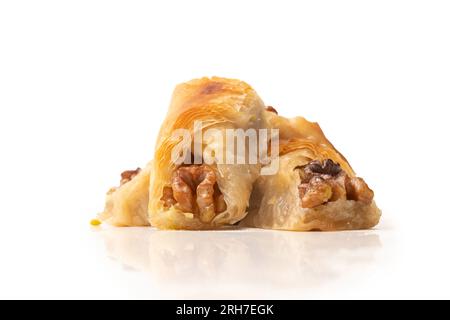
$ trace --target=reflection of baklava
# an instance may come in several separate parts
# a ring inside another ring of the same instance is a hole
[[[271,127],[280,129],[280,148],[279,169],[275,175],[267,176],[262,176],[256,181],[250,203],[249,214],[240,225],[246,226],[276,229],[305,231],[314,230],[324,230],[322,231],[361,229],[371,228],[378,223],[381,213],[373,200],[374,194],[362,178],[357,177],[347,161],[333,146],[324,135],[318,124],[309,122],[303,118],[287,119],[279,116],[271,110],[267,112],[267,117]]]
[[[151,225],[164,229],[208,229],[236,223],[245,217],[253,184],[259,174],[260,166],[256,164],[246,164],[228,163],[223,159],[217,159],[215,153],[210,154],[211,158],[207,165],[202,157],[205,150],[223,151],[222,155],[226,154],[225,145],[222,140],[227,129],[258,129],[266,127],[264,104],[254,90],[246,83],[236,80],[212,77],[194,80],[180,85],[175,89],[169,110],[158,137],[152,169],[150,188],[149,217]],[[175,164],[173,154],[176,149],[190,151],[183,164]],[[179,129],[186,130],[189,137],[194,138],[186,141],[175,134]],[[196,149],[193,141],[198,134],[203,138],[200,146]],[[195,121],[202,122],[202,127],[196,127]],[[207,129],[211,134],[203,135]]]
[[[150,172],[150,162],[144,169],[140,169],[125,171],[121,174],[120,186],[112,188],[108,191],[106,198],[105,210],[98,216],[100,220],[116,226],[144,226],[149,225],[147,212],[148,208],[148,196]]]

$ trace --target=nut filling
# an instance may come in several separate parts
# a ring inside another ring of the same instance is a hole
[[[132,180],[132,179],[138,175],[141,170],[142,169],[138,167],[136,170],[128,170],[121,173],[121,178],[119,187],[113,187],[108,190],[106,194],[108,195],[112,195],[114,193],[121,187],[125,184]]]
[[[176,206],[184,212],[197,214],[201,221],[207,223],[211,222],[217,213],[225,212],[226,206],[223,194],[221,193],[216,181],[216,176],[212,168],[206,165],[191,165],[189,166],[183,166],[174,171],[171,181],[171,187],[165,187],[163,190],[163,195],[161,199],[166,207]]]
[[[130,181],[137,175],[138,175],[141,170],[142,169],[138,167],[136,170],[128,170],[121,173],[121,177],[120,186],[121,186],[126,183]]]
[[[303,208],[313,208],[323,204],[341,199],[360,201],[366,204],[370,204],[374,198],[374,193],[368,186],[362,178],[356,177],[351,178],[341,169],[340,165],[327,158],[322,164],[320,161],[313,161],[307,165],[299,168],[301,183],[298,188]]]

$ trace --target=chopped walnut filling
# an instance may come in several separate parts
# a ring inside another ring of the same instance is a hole
[[[202,222],[211,222],[217,213],[220,213],[226,210],[226,205],[223,194],[221,193],[216,181],[216,176],[212,168],[206,165],[191,165],[189,166],[183,166],[174,171],[171,182],[171,187],[165,187],[163,190],[163,195],[161,199],[164,203],[165,207],[170,207],[176,204],[182,211],[197,214]]]
[[[300,169],[300,173],[301,183],[298,188],[303,208],[313,208],[323,204],[341,199],[360,201],[367,204],[372,202],[374,194],[362,178],[355,177],[351,178],[342,170],[339,164],[335,163],[332,160],[328,159],[322,163],[319,161],[313,161]]]
[[[128,170],[121,173],[121,177],[120,186],[121,186],[126,183],[132,180],[141,170],[141,168],[137,168],[136,170]]]

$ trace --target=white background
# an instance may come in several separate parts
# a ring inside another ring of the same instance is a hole
[[[448,1],[86,1],[17,1],[0,1],[0,298],[450,298],[449,174],[450,42],[450,5]],[[89,222],[102,208],[106,189],[118,183],[120,171],[144,165],[152,156],[154,142],[175,84],[194,78],[214,75],[241,79],[254,86],[265,102],[287,116],[301,115],[320,123],[328,137],[376,192],[377,203],[383,210],[382,223],[373,231],[340,233],[300,233],[249,231],[205,233],[158,232],[148,229],[90,229]]]

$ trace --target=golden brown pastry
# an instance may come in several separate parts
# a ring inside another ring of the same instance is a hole
[[[266,128],[265,111],[264,104],[254,90],[247,84],[238,80],[214,77],[193,80],[176,86],[168,113],[159,133],[152,169],[150,188],[149,215],[151,225],[163,229],[209,229],[234,224],[245,217],[253,184],[259,174],[260,164],[227,164],[214,153],[221,150],[226,154],[225,145],[220,143],[226,129],[255,129]],[[206,130],[215,129],[216,133],[203,138],[202,144],[196,148],[193,142],[176,135],[180,128],[186,130],[189,138],[201,136]],[[183,149],[189,149],[189,154],[184,155],[185,161],[181,164],[173,162],[173,153]],[[201,157],[207,149],[214,150],[208,163]],[[200,128],[195,126],[195,121],[201,121],[204,125]]]
[[[241,226],[300,231],[319,230],[329,231],[371,228],[379,222],[381,214],[374,201],[374,193],[362,178],[357,177],[345,157],[337,151],[325,136],[318,124],[312,123],[301,117],[290,119],[279,116],[273,107],[265,108],[261,99],[249,85],[239,80],[214,77],[193,80],[176,86],[166,118],[161,127],[157,141],[154,160],[143,169],[124,171],[119,187],[111,189],[107,195],[105,209],[99,216],[99,220],[118,226],[143,226],[152,225],[161,229],[215,229],[240,222]],[[269,143],[258,136],[257,141],[247,142],[244,154],[245,162],[231,162],[223,157],[243,155],[223,141],[230,129],[235,134],[238,129],[245,135],[249,131],[263,129],[279,129],[278,139]],[[251,145],[271,151],[272,163],[262,167],[260,158],[255,162],[249,161]],[[278,146],[273,151],[269,146]]]
[[[290,119],[279,116],[272,110],[268,110],[266,114],[271,127],[279,129],[280,145],[280,156],[272,161],[279,160],[279,170],[275,175],[259,177],[255,184],[250,203],[249,214],[241,223],[242,226],[275,229],[304,231],[317,230],[327,231],[340,230],[363,229],[370,228],[378,224],[381,214],[373,200],[374,194],[362,178],[357,177],[348,162],[333,146],[327,139],[317,123],[312,123],[301,117]]]
[[[106,195],[106,202],[104,210],[98,217],[100,221],[117,226],[149,226],[147,210],[148,210],[148,196],[151,162],[143,169],[124,171],[121,175],[120,187],[111,188]]]

